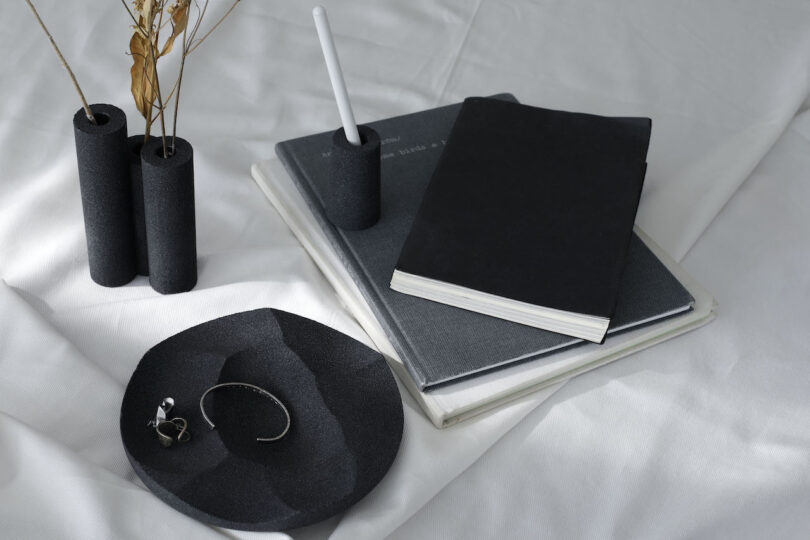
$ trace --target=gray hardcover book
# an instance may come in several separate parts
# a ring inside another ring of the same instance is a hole
[[[460,106],[456,104],[370,123],[382,139],[382,211],[379,223],[361,232],[336,229],[327,219],[322,200],[323,187],[329,179],[331,132],[312,135],[281,142],[276,147],[276,152],[351,276],[357,284],[418,387],[423,390],[517,362],[536,359],[582,343],[580,339],[522,325],[399,293],[389,288],[393,270]],[[629,249],[617,306],[608,331],[608,343],[612,334],[688,312],[694,301],[690,294],[634,233]],[[511,95],[501,94],[498,99],[515,100]]]

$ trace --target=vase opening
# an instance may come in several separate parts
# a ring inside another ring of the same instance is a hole
[[[108,114],[99,112],[98,114],[94,112],[93,115],[96,121],[95,125],[100,126],[107,124],[110,120],[110,116]]]
[[[143,148],[143,142],[137,142],[139,143],[132,144],[130,147],[130,152],[135,156],[140,157],[142,146]]]
[[[162,159],[169,159],[173,157],[176,153],[168,143],[166,149],[166,154],[165,158],[162,145],[157,147],[155,150],[155,155]]]

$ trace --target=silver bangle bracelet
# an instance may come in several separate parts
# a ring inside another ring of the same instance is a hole
[[[203,417],[209,425],[211,430],[215,429],[215,425],[206,414],[204,406],[204,400],[209,393],[215,390],[226,387],[243,387],[267,397],[271,399],[283,412],[286,420],[286,424],[280,433],[271,437],[256,437],[257,442],[271,442],[276,441],[284,437],[288,432],[290,428],[291,422],[290,414],[285,406],[276,396],[264,389],[253,384],[241,382],[227,382],[215,385],[206,390],[200,399],[200,409]]]

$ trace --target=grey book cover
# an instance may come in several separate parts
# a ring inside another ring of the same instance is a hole
[[[418,387],[423,390],[517,362],[535,359],[584,342],[580,339],[522,325],[399,293],[389,288],[391,276],[421,201],[461,105],[456,104],[370,123],[382,140],[381,185],[382,208],[380,221],[368,230],[344,231],[335,227],[327,220],[322,199],[323,188],[328,179],[332,131],[284,141],[276,144],[276,152],[348,271],[362,292]],[[608,335],[647,324],[690,310],[694,299],[634,233],[629,249],[618,301]],[[513,95],[501,94],[496,98],[514,101]]]

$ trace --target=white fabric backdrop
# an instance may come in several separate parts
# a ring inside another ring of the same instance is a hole
[[[526,103],[554,108],[653,117],[653,138],[639,224],[693,273],[720,300],[720,317],[710,326],[572,381],[556,395],[538,394],[497,413],[442,432],[435,431],[406,397],[406,435],[397,462],[380,487],[345,515],[291,534],[295,537],[378,538],[392,533],[395,537],[678,536],[799,536],[810,524],[810,403],[809,315],[810,219],[807,215],[810,119],[800,112],[810,93],[810,3],[798,1],[767,5],[752,1],[693,3],[657,1],[417,2],[326,2],[358,121],[368,121],[479,95],[509,90]],[[208,528],[166,507],[140,485],[126,461],[116,427],[123,388],[142,354],[152,345],[186,327],[228,313],[269,305],[306,316],[368,341],[248,176],[250,163],[269,156],[276,140],[337,127],[338,119],[308,9],[301,1],[247,1],[188,59],[178,131],[194,144],[200,281],[192,293],[166,297],[155,294],[143,277],[119,289],[103,289],[89,281],[70,119],[78,106],[67,78],[22,1],[0,4],[0,174],[0,279],[0,366],[0,523],[8,536],[79,538],[254,535]],[[129,94],[128,21],[119,3],[40,1],[37,5],[92,102],[113,102],[126,110],[133,135],[142,129]],[[229,3],[213,2],[209,22]]]

